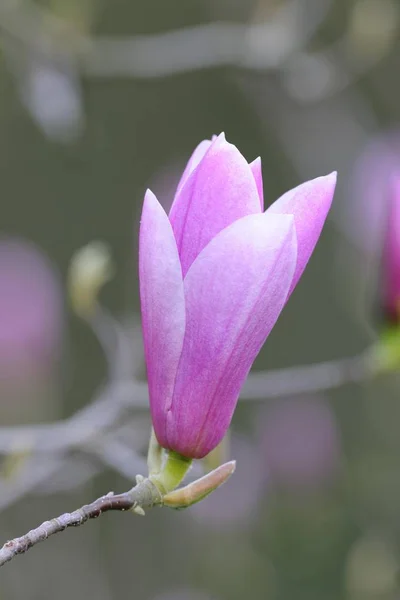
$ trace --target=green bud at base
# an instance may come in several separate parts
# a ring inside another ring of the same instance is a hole
[[[152,483],[158,488],[162,495],[164,495],[176,489],[182,481],[189,470],[192,463],[192,459],[183,456],[173,451],[163,449],[162,454],[162,462],[160,470],[157,472],[150,472],[149,478]]]

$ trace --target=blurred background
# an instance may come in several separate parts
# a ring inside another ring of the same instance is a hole
[[[0,532],[2,543],[61,513],[72,510],[111,490],[124,491],[131,487],[134,474],[141,471],[149,429],[140,334],[137,268],[137,233],[144,191],[149,186],[168,208],[184,164],[199,141],[224,131],[249,161],[262,156],[266,205],[302,181],[337,170],[340,176],[333,209],[311,263],[253,368],[259,371],[337,360],[363,352],[379,333],[382,322],[378,307],[380,215],[387,193],[387,178],[400,167],[400,0],[0,0],[0,454]],[[399,376],[393,375],[327,390],[272,398],[259,386],[256,400],[239,403],[231,429],[229,456],[238,460],[237,472],[221,490],[188,511],[153,510],[144,518],[113,513],[47,541],[1,569],[0,595],[2,599],[137,598],[144,600],[314,600],[394,600],[400,598],[400,429]],[[94,239],[104,240],[113,254],[114,278],[101,293],[102,308],[93,318],[81,319],[70,309],[66,288],[67,271],[74,252]],[[127,405],[122,418],[109,417],[114,394]],[[68,418],[68,435],[50,424]],[[80,420],[74,414],[97,402]],[[134,375],[138,383],[124,388]]]

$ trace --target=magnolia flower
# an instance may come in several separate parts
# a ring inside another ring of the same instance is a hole
[[[160,446],[191,458],[202,458],[215,448],[227,431],[243,384],[254,360],[301,276],[318,239],[333,198],[336,174],[316,179],[287,192],[264,213],[260,158],[249,165],[235,146],[227,142],[222,134],[215,139],[201,142],[190,159],[179,183],[169,217],[152,192],[148,190],[145,197],[140,228],[139,269],[143,332],[153,426]]]
[[[378,304],[379,310],[385,321],[396,324],[400,323],[400,169],[399,165],[400,151],[400,132],[394,129],[374,139],[367,146],[357,161],[350,190],[351,200],[345,206],[341,225],[359,252],[362,262],[357,269],[356,277],[350,273],[360,288],[358,295],[369,308],[371,303]],[[344,259],[349,264],[348,251]],[[379,277],[374,276],[378,271]],[[359,304],[356,309],[359,313]]]
[[[388,204],[386,233],[384,243],[382,267],[383,273],[382,289],[383,295],[383,306],[386,317],[391,321],[395,323],[400,323],[400,171],[395,178],[394,175],[389,182],[388,189]]]

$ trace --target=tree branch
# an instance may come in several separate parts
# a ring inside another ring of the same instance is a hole
[[[113,425],[123,409],[130,405],[137,408],[134,391],[138,389],[138,384],[133,381],[124,383],[125,388],[119,403],[112,393],[103,396],[66,421],[47,425],[22,428],[0,428],[0,452],[7,453],[7,441],[9,445],[8,452],[24,449],[47,451],[53,449],[64,452],[90,440],[95,434]],[[359,383],[372,376],[375,368],[374,355],[370,350],[358,356],[306,366],[282,369],[275,371],[250,374],[242,395],[251,400],[314,392],[337,387],[347,383]],[[17,555],[25,552],[34,545],[50,536],[71,526],[77,526],[110,510],[129,510],[137,507],[146,508],[163,502],[159,492],[149,480],[143,480],[128,492],[117,495],[110,493],[77,510],[46,522],[23,536],[7,542],[0,551],[0,566]],[[139,406],[148,407],[147,392],[140,400]],[[14,437],[18,432],[21,437]],[[95,423],[90,423],[92,417]],[[112,391],[112,385],[108,391]]]
[[[111,429],[129,408],[148,410],[148,400],[147,383],[132,380],[113,382],[103,390],[97,399],[66,420],[39,425],[0,427],[0,454],[10,454],[20,452],[61,452],[83,447],[91,440],[106,430]],[[250,373],[241,393],[241,401],[254,401],[301,394],[318,392],[337,388],[348,383],[359,383],[374,375],[373,355],[368,350],[362,354],[337,360],[267,371]]]
[[[0,7],[0,34],[17,41],[30,51],[49,59],[61,59],[67,55],[76,59],[83,74],[95,77],[121,76],[129,77],[151,78],[195,71],[201,69],[234,65],[250,69],[278,69],[294,53],[303,47],[324,20],[333,0],[286,0],[269,19],[262,22],[258,17],[255,23],[214,22],[152,35],[132,36],[123,38],[95,37],[79,33],[73,25],[58,18],[52,13],[32,2]],[[306,20],[300,18],[303,13],[309,15]]]
[[[162,503],[162,498],[159,491],[149,479],[143,479],[136,486],[127,492],[115,496],[112,492],[99,498],[93,502],[78,509],[71,513],[65,513],[44,523],[22,536],[6,542],[0,550],[0,567],[18,555],[23,553],[52,535],[63,531],[67,528],[81,526],[89,520],[100,516],[104,513],[112,510],[121,511],[149,508]]]
[[[331,361],[261,372],[254,372],[249,375],[241,394],[242,398],[248,401],[268,399],[287,396],[314,393],[337,388],[349,383],[360,383],[374,375],[375,369],[374,353],[368,350],[362,354]]]

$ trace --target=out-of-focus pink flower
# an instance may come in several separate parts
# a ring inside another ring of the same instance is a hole
[[[181,179],[168,217],[152,192],[146,192],[141,222],[139,268],[143,330],[152,417],[157,439],[162,446],[193,458],[202,458],[221,441],[230,423],[240,390],[254,360],[300,277],[316,244],[332,201],[336,179],[336,173],[306,183],[288,192],[263,213],[263,190],[260,158],[249,165],[236,147],[228,143],[223,134],[214,139],[201,142],[190,159]]]
[[[389,202],[387,218],[387,227],[383,252],[382,276],[383,306],[386,315],[388,319],[396,323],[400,323],[400,164],[397,175],[392,177],[388,183],[389,191]]]
[[[400,131],[393,131],[377,138],[368,144],[356,163],[350,191],[351,200],[346,204],[342,225],[345,230],[347,229],[352,241],[356,243],[365,255],[375,257],[380,253],[382,244],[385,237],[386,231],[391,182],[400,170]]]
[[[262,419],[261,444],[260,454],[262,455],[269,482],[290,488],[314,489],[332,480],[337,475],[340,462],[340,440],[337,425],[333,414],[328,404],[322,398],[310,399],[295,398],[290,400],[282,400],[265,410],[265,419]]]
[[[368,145],[356,164],[352,194],[352,201],[348,206],[347,222],[352,239],[362,251],[369,267],[375,270],[380,266],[380,277],[373,276],[368,272],[368,280],[373,281],[374,287],[372,291],[375,296],[377,284],[379,288],[379,304],[387,320],[400,322],[400,132],[394,130],[376,139]]]
[[[48,260],[32,245],[20,240],[9,238],[2,238],[0,244],[0,378],[17,377],[22,378],[33,370],[45,368],[52,364],[59,351],[62,325],[62,300],[60,287],[54,271]]]

